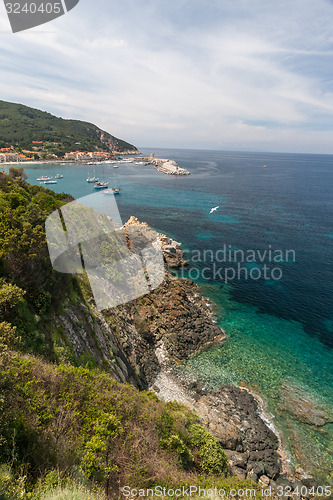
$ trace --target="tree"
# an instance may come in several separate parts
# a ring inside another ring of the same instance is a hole
[[[27,176],[25,172],[23,167],[18,168],[12,167],[10,167],[9,172],[9,173],[11,180],[13,180],[19,178],[26,180],[27,178]]]

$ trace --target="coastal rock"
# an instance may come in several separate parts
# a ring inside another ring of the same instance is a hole
[[[179,370],[164,370],[158,376],[152,388],[157,393],[159,398],[168,401],[177,400],[190,407],[200,418],[202,423],[219,441],[224,449],[228,459],[229,473],[243,479],[248,478],[256,482],[263,476],[265,482],[278,478],[282,470],[280,458],[278,451],[279,442],[277,436],[269,429],[261,418],[258,403],[253,396],[243,389],[225,385],[215,392],[204,394],[199,385],[187,380]]]
[[[230,467],[237,467],[241,469],[246,469],[247,467],[247,463],[249,458],[249,454],[247,453],[242,453],[228,449],[226,449],[225,452],[229,462]]]
[[[224,448],[233,452],[230,456],[234,466],[242,468],[245,464],[247,470],[260,478],[263,474],[272,479],[277,478],[281,471],[281,462],[277,451],[279,444],[278,438],[267,426],[261,418],[258,404],[254,397],[245,390],[230,386],[222,386],[218,391],[201,397],[198,402],[194,404],[195,409],[211,432],[221,443]]]
[[[59,337],[56,349],[58,357],[64,361],[69,354],[70,350],[77,359],[84,358],[90,359],[100,367],[108,370],[114,379],[120,382],[129,382],[139,388],[144,388],[145,384],[145,380],[143,374],[133,368],[117,337],[116,332],[112,330],[105,320],[104,316],[97,311],[91,312],[85,304],[81,303],[76,305],[68,304],[64,313],[56,318],[55,325]]]
[[[281,384],[280,395],[281,398],[279,408],[290,413],[300,420],[310,425],[321,427],[328,423],[333,423],[333,414],[332,409],[328,408],[325,404],[321,402],[317,396],[312,393],[310,389],[295,382],[288,379]]]
[[[141,367],[145,374],[147,384],[151,384],[163,365],[182,362],[213,342],[219,342],[224,339],[224,335],[220,327],[213,321],[211,312],[206,300],[199,295],[197,285],[186,279],[175,278],[167,274],[164,282],[150,294],[129,303],[123,306],[119,307],[118,314],[122,316],[124,322],[130,321],[135,331],[125,340],[123,328],[119,330],[120,340],[128,345],[126,352],[130,357],[132,363]],[[111,310],[103,313],[111,320],[112,314]]]
[[[135,230],[139,230],[141,235],[149,241],[153,241],[157,237],[160,243],[163,254],[164,260],[168,268],[177,268],[188,264],[183,258],[182,245],[178,242],[167,236],[161,233],[157,233],[153,230],[152,230],[148,224],[144,222],[140,222],[135,216],[131,216],[129,220],[124,224],[124,228],[128,231]]]

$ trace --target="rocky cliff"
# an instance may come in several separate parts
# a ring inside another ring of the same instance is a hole
[[[111,373],[117,381],[129,382],[140,389],[150,388],[162,399],[180,401],[196,412],[213,435],[219,439],[226,451],[229,461],[229,472],[241,478],[249,478],[264,485],[279,484],[283,470],[279,450],[279,440],[263,419],[258,401],[244,389],[224,385],[215,393],[207,393],[198,382],[185,380],[176,367],[188,358],[214,342],[222,342],[226,338],[225,333],[214,321],[209,303],[201,296],[199,287],[189,280],[174,277],[167,271],[165,281],[150,294],[120,306],[98,313],[94,308],[92,299],[88,306],[83,303],[68,306],[66,313],[57,319],[65,343],[70,344],[77,358],[84,356]],[[159,235],[162,245],[165,262],[173,267],[182,263],[180,244],[163,235]],[[140,225],[143,231],[149,233],[151,228],[133,217],[124,225],[128,228]]]

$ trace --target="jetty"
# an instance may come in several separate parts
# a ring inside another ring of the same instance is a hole
[[[159,171],[167,175],[190,175],[190,172],[183,168],[179,167],[177,163],[173,160],[167,159],[155,158],[154,152],[148,157],[142,159],[152,165]]]

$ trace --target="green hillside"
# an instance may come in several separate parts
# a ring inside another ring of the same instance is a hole
[[[0,147],[6,147],[11,145],[23,148],[31,148],[33,141],[42,141],[52,143],[59,143],[55,149],[60,153],[69,152],[73,150],[86,151],[103,150],[112,152],[121,152],[129,150],[136,151],[136,147],[103,131],[93,124],[76,120],[69,120],[57,117],[47,112],[36,109],[20,104],[12,103],[0,100]]]

